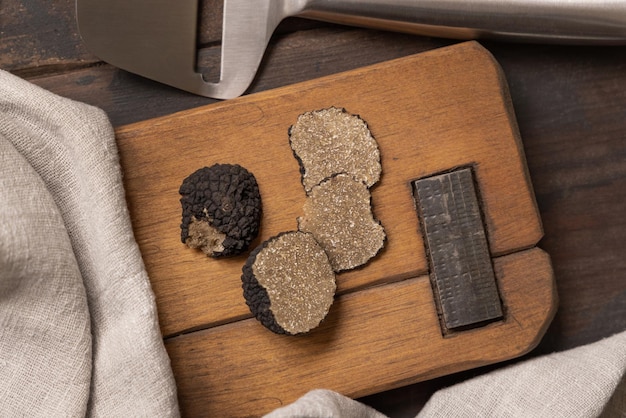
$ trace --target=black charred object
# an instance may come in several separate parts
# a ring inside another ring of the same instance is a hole
[[[210,257],[222,257],[240,254],[245,251],[258,234],[261,215],[261,199],[257,182],[253,174],[238,164],[216,164],[210,167],[204,167],[194,172],[184,180],[179,190],[182,208],[181,241],[191,248],[198,248]]]

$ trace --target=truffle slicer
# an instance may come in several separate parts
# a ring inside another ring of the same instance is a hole
[[[467,0],[450,0],[443,2],[435,0],[333,0],[224,0],[220,80],[208,83],[196,70],[198,11],[198,0],[76,0],[77,20],[81,36],[92,52],[103,60],[120,68],[198,95],[222,99],[233,98],[244,93],[253,80],[273,31],[285,17],[296,16],[346,24],[457,39],[493,38],[565,43],[626,43],[626,3],[618,0],[602,2],[565,2],[561,0],[544,0],[532,2],[525,0],[497,0],[486,2]]]

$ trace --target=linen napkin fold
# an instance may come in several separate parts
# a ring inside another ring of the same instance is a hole
[[[433,395],[416,418],[471,418],[480,417],[517,418],[589,418],[594,417],[615,418],[626,417],[626,331],[589,345],[535,358],[515,364],[440,390]],[[323,390],[313,390],[293,403],[267,414],[265,418],[315,417],[322,418],[362,417],[377,418],[385,417],[369,407],[334,392]]]
[[[130,224],[113,130],[104,112],[96,108],[57,96],[0,69],[0,408],[4,416],[178,416],[174,379],[160,333],[153,293]]]
[[[538,357],[509,366],[436,392],[417,417],[421,418],[442,417],[473,417],[480,416],[503,417],[547,417],[555,418],[626,417],[626,399],[624,395],[626,388],[626,331],[591,344],[564,351]]]

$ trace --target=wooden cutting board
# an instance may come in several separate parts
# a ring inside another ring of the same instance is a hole
[[[504,76],[491,55],[476,42],[470,42],[118,128],[117,136],[133,227],[154,289],[161,326],[177,383],[182,412],[189,416],[255,416],[290,402],[313,388],[331,388],[351,397],[358,397],[431,378],[516,357],[530,351],[540,340],[555,312],[557,300],[549,257],[535,246],[543,233]],[[229,259],[211,259],[179,242],[181,210],[178,189],[183,179],[198,168],[218,163],[241,164],[256,175],[263,202],[262,231],[252,247],[281,232],[297,229],[296,218],[301,215],[305,197],[298,166],[288,142],[288,130],[301,113],[334,106],[363,117],[380,146],[383,174],[380,182],[372,188],[373,211],[386,230],[387,240],[384,250],[366,266],[337,275],[338,295],[323,325],[304,336],[273,335],[252,318],[243,298],[240,276],[247,254]],[[441,296],[433,286],[432,255],[427,250],[412,181],[452,171],[460,167],[471,169],[488,247],[488,259],[493,269],[503,315],[495,320],[452,331],[443,323]]]

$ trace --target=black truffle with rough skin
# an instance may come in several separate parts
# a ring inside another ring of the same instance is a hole
[[[266,241],[253,250],[242,269],[242,284],[244,296],[247,304],[254,316],[267,328],[275,333],[293,335],[305,333],[318,326],[328,313],[333,301],[336,288],[335,276],[327,255],[311,234],[298,231],[293,231],[280,234]]]
[[[269,241],[265,241],[251,252],[249,257],[243,267],[242,272],[242,285],[244,297],[247,305],[252,313],[261,324],[275,333],[280,334],[285,334],[287,333],[276,321],[270,307],[271,302],[267,290],[256,280],[252,267],[257,256],[267,245]]]
[[[182,209],[181,240],[190,247],[200,249],[206,254],[213,257],[221,257],[239,254],[247,249],[250,243],[258,234],[261,212],[261,199],[257,182],[253,174],[238,164],[216,164],[210,167],[204,167],[194,172],[184,180],[179,190]]]

